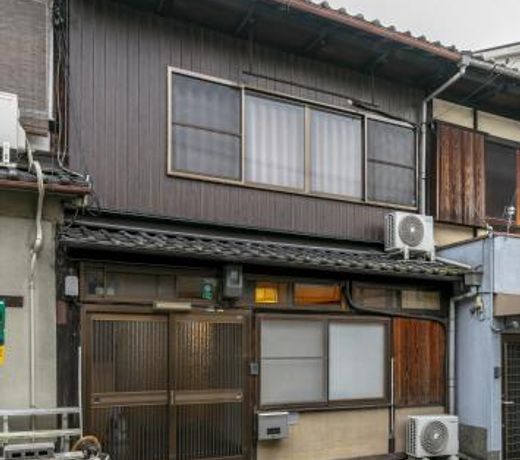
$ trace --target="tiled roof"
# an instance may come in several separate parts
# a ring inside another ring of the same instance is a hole
[[[288,8],[292,7],[297,7],[305,4],[319,11],[318,9],[332,13],[344,18],[356,21],[361,25],[373,26],[385,32],[399,36],[399,35],[405,39],[411,39],[425,44],[434,46],[440,50],[444,50],[450,52],[459,54],[462,52],[453,45],[446,45],[439,41],[432,41],[423,35],[418,36],[409,31],[404,31],[398,30],[394,25],[385,25],[378,19],[372,20],[368,20],[361,14],[351,14],[344,7],[337,8],[333,8],[328,1],[302,0],[290,0],[285,2]]]
[[[65,191],[68,189],[73,190],[79,190],[83,189],[86,194],[90,188],[90,184],[82,177],[71,174],[62,169],[52,168],[44,168],[43,173],[44,184],[50,189]],[[25,186],[32,186],[36,187],[37,179],[33,171],[29,172],[26,166],[21,165],[16,167],[0,167],[0,186],[4,186],[8,187],[18,185],[21,189]]]
[[[427,46],[431,51],[436,50],[446,53],[446,57],[450,57],[455,59],[460,60],[464,54],[469,55],[476,59],[489,63],[494,63],[497,67],[508,68],[512,68],[501,63],[483,56],[481,51],[473,52],[469,50],[460,50],[456,46],[444,44],[440,41],[433,41],[422,35],[418,36],[409,31],[404,31],[398,30],[394,25],[384,25],[380,20],[376,19],[371,21],[367,19],[361,14],[351,14],[344,8],[333,8],[328,1],[302,0],[286,0],[288,6],[307,5],[315,10],[318,15],[320,11],[332,13],[327,15],[328,19],[332,19],[331,14],[354,23],[352,25],[362,28],[374,28],[385,34],[389,34],[395,39],[400,39],[407,42],[411,40],[419,47],[423,45]]]
[[[264,239],[249,239],[209,234],[203,234],[157,230],[88,223],[78,223],[64,226],[59,235],[60,242],[67,246],[82,248],[128,251],[183,257],[262,265],[273,265],[318,270],[380,274],[386,273],[406,277],[418,277],[443,279],[458,277],[467,272],[464,268],[439,261],[431,261],[423,259],[404,260],[377,250],[356,250],[327,246],[316,246],[300,242],[296,244]]]

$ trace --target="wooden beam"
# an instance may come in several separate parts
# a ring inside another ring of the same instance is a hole
[[[250,24],[254,23],[254,20],[253,15],[254,17],[256,3],[254,2],[253,2],[248,9],[247,13],[245,15],[239,23],[235,29],[234,34],[234,35],[238,35]]]

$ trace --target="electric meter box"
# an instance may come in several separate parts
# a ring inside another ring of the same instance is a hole
[[[258,414],[258,440],[270,440],[283,439],[288,437],[288,422],[289,412],[264,412]]]

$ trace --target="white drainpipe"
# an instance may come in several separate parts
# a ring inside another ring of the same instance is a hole
[[[36,232],[35,239],[31,248],[30,276],[29,277],[29,304],[30,326],[29,337],[30,335],[30,367],[29,371],[30,389],[30,408],[36,408],[36,355],[35,332],[35,317],[36,289],[35,280],[37,260],[43,246],[43,235],[41,222],[42,218],[43,204],[44,196],[45,192],[42,169],[38,161],[33,161],[32,151],[29,145],[27,149],[29,160],[29,171],[33,169],[37,177],[38,193],[38,197],[35,221]]]

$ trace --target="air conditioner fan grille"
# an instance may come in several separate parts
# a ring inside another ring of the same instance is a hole
[[[419,217],[412,215],[406,215],[399,223],[399,228],[398,226],[399,235],[404,244],[410,247],[416,247],[421,244],[424,238],[425,229],[423,223]]]
[[[447,447],[449,435],[446,425],[440,421],[436,420],[428,423],[423,429],[421,435],[421,444],[424,450],[430,454],[434,455],[443,452]]]

